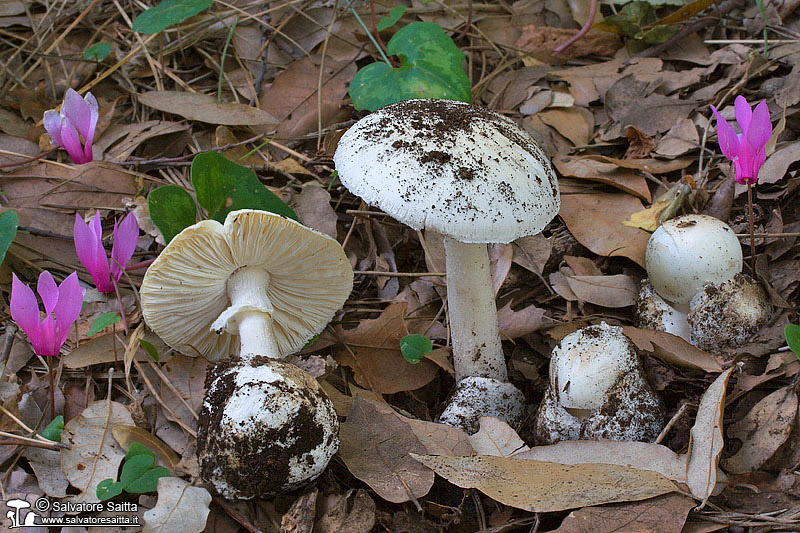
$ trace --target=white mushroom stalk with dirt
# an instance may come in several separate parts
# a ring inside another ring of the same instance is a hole
[[[443,235],[446,253],[447,303],[457,387],[440,418],[443,422],[475,432],[479,416],[492,415],[514,424],[521,420],[524,398],[522,393],[510,383],[499,333],[495,297],[491,284],[487,243],[508,243],[522,236],[538,234],[555,216],[560,206],[557,180],[548,159],[527,133],[507,118],[486,109],[448,100],[412,100],[387,106],[369,115],[350,128],[340,140],[334,158],[340,180],[352,192],[412,228],[437,232]]]
[[[177,235],[148,270],[141,288],[143,315],[148,325],[170,346],[188,355],[199,355],[219,364],[206,377],[207,392],[200,416],[198,447],[202,477],[226,498],[248,498],[296,488],[318,477],[338,448],[338,422],[333,406],[312,376],[281,359],[305,346],[306,342],[324,328],[352,291],[353,272],[341,246],[333,239],[286,218],[262,211],[244,210],[229,213],[224,224],[209,220],[197,223]]]

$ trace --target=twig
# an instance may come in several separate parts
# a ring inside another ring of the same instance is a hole
[[[576,42],[589,32],[594,22],[598,6],[599,0],[591,0],[589,13],[586,21],[581,29],[571,38],[564,43],[555,48],[551,55],[556,56]]]
[[[675,45],[675,44],[684,40],[690,35],[695,33],[718,21],[718,17],[707,17],[685,26],[671,38],[663,43],[652,46],[635,55],[634,57],[658,57],[661,53]],[[744,3],[744,0],[726,0],[717,5],[717,10],[719,15],[724,15]]]
[[[688,408],[688,404],[684,403],[670,420],[664,428],[660,433],[654,443],[659,444],[664,439],[671,429],[683,415]]]
[[[259,529],[253,524],[242,514],[226,501],[222,498],[218,496],[213,496],[212,498],[215,504],[222,508],[229,516],[251,533],[262,533],[260,529]]]
[[[53,149],[43,152],[35,156],[31,157],[18,161],[4,164],[0,164],[0,168],[7,168],[19,166],[39,160],[48,156],[58,150],[57,148],[53,148]]]
[[[147,160],[145,159],[136,159],[124,161],[116,161],[112,160],[111,163],[118,165],[135,165],[156,164],[177,162],[189,160],[199,154],[210,152],[218,152],[250,143],[265,136],[265,134],[259,134],[257,136],[241,141],[224,145],[220,147],[213,147],[207,150],[170,158],[160,158]]]
[[[468,0],[468,14],[466,24],[464,30],[457,36],[456,36],[455,40],[459,40],[464,38],[468,33],[471,28],[473,15],[473,0]],[[598,0],[592,0],[594,4]]]
[[[800,237],[800,232],[788,232],[784,233],[758,233],[754,234],[755,237],[760,238],[789,238]],[[746,238],[750,237],[750,233],[746,233],[742,234],[735,234],[739,238]]]

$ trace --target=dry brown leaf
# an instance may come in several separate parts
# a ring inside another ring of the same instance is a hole
[[[628,126],[626,133],[626,137],[629,143],[628,149],[626,150],[625,157],[627,159],[645,158],[655,149],[655,142],[653,138],[644,134],[643,132],[634,126]]]
[[[606,440],[598,441],[581,441],[564,441],[551,445],[534,447],[515,456],[515,458],[526,459],[572,465],[587,463],[612,464],[642,470],[651,470],[659,473],[668,479],[682,483],[686,483],[686,456],[677,454],[664,445],[639,442],[615,441]]]
[[[583,257],[568,255],[565,254],[563,258],[567,265],[572,271],[571,276],[603,276],[601,269],[597,267],[590,257]]]
[[[190,412],[186,405],[152,369],[146,366],[144,368],[148,375],[151,383],[155,386],[163,402],[173,414],[165,410],[164,414],[167,419],[174,421],[176,418],[192,429],[197,429],[197,417],[205,395],[205,379],[207,368],[212,365],[206,359],[199,357],[189,357],[179,353],[175,353],[172,359],[161,367],[162,372],[174,388],[191,408],[193,412]]]
[[[584,508],[570,513],[555,532],[560,533],[602,533],[637,532],[681,533],[689,512],[696,504],[691,498],[677,494],[668,494],[639,502],[616,504]]]
[[[641,81],[641,76],[632,73],[616,82],[606,93],[605,104],[609,117],[614,120],[614,124],[606,137],[611,138],[618,136],[629,126],[635,126],[647,135],[654,136],[659,133],[668,131],[677,121],[688,116],[698,104],[696,101],[669,97],[653,92],[662,82],[661,77],[651,82]]]
[[[617,165],[623,168],[638,170],[654,174],[662,174],[672,172],[686,168],[694,162],[693,158],[688,157],[666,160],[649,158],[631,159],[621,159],[600,155],[588,156],[595,160],[612,164]]]
[[[638,199],[630,195],[598,192],[580,193],[581,188],[565,183],[561,188],[561,208],[559,213],[570,231],[577,241],[596,254],[606,256],[626,256],[644,268],[644,253],[649,234],[641,230],[623,226],[621,222],[628,219],[632,213],[642,210],[643,206]]]
[[[353,399],[351,411],[345,423],[341,424],[339,456],[353,475],[370,486],[381,498],[394,503],[400,503],[424,496],[430,490],[434,480],[433,472],[412,459],[408,453],[421,453],[426,450],[416,437],[410,426],[392,413],[382,413],[375,406],[359,397]]]
[[[143,445],[153,452],[158,463],[172,471],[174,471],[180,459],[164,442],[142,428],[134,426],[120,424],[116,425],[112,428],[112,435],[126,453],[133,442],[137,442]]]
[[[66,423],[62,435],[62,441],[71,448],[61,450],[61,461],[62,469],[72,485],[81,491],[74,501],[92,503],[100,502],[96,494],[97,484],[104,479],[109,478],[117,479],[119,465],[125,455],[111,434],[111,428],[117,424],[134,425],[130,414],[123,404],[106,400],[100,400],[91,404],[77,417]]]
[[[742,440],[742,446],[736,454],[724,461],[723,465],[726,471],[737,474],[753,472],[762,467],[789,438],[794,427],[798,409],[798,396],[791,386],[776,390],[762,399],[749,411],[745,417],[731,424],[728,430],[728,436]]]
[[[536,235],[522,237],[512,242],[513,252],[513,262],[534,273],[541,275],[552,251],[552,240],[540,233]]]
[[[603,276],[564,276],[570,288],[579,300],[610,308],[619,308],[635,305],[638,293],[637,283],[630,276],[623,274]]]
[[[800,141],[794,141],[777,150],[770,156],[767,159],[759,171],[759,183],[775,183],[783,179],[787,172],[790,165],[800,160]]]
[[[704,394],[699,405],[695,423],[691,430],[690,437],[690,445],[687,462],[687,484],[695,497],[702,500],[704,505],[716,487],[717,479],[717,467],[724,444],[722,425],[726,385],[729,378],[735,367],[732,367],[720,374]]]
[[[490,262],[490,272],[494,294],[496,296],[507,277],[510,271],[513,255],[513,249],[511,244],[505,243],[494,243],[489,245],[488,250]]]
[[[663,137],[657,141],[655,152],[663,156],[670,157],[677,157],[698,149],[700,141],[697,128],[693,121],[686,118],[677,121]]]
[[[177,477],[161,477],[157,484],[158,500],[156,506],[144,513],[144,527],[141,533],[166,533],[170,532],[193,533],[201,533],[205,528],[207,518],[210,510],[211,496],[205,488],[192,486],[187,482]]]
[[[601,464],[584,464],[569,466],[547,462],[490,456],[450,457],[411,454],[413,457],[452,483],[463,488],[476,488],[493,499],[503,504],[533,512],[549,512],[622,501],[637,501],[668,493],[676,490],[676,486],[662,475],[652,471],[631,469],[615,465]]]
[[[61,462],[60,453],[57,451],[39,448],[27,447],[23,453],[24,457],[28,460],[31,467],[36,475],[39,487],[49,496],[57,498],[61,498],[67,496],[67,490],[69,483],[61,467]]]
[[[646,201],[651,201],[651,194],[645,178],[637,171],[625,169],[614,163],[599,161],[591,157],[573,156],[558,154],[551,160],[557,170],[564,176],[600,182],[634,195]]]
[[[623,333],[631,339],[639,350],[652,354],[668,363],[687,368],[691,368],[711,372],[721,372],[722,368],[714,356],[691,345],[683,339],[669,333],[637,328],[630,326],[623,326]]]
[[[480,430],[474,434],[467,437],[476,454],[481,455],[489,455],[501,457],[508,457],[517,453],[521,453],[530,449],[522,440],[514,429],[505,422],[497,418],[488,416],[484,416],[479,418]]]
[[[281,533],[301,533],[305,531],[319,533],[368,533],[373,530],[376,520],[375,510],[377,506],[366,490],[359,489],[357,490],[350,490],[343,494],[332,494],[327,496],[318,504],[320,517],[316,522],[312,521],[310,529],[306,530],[294,528],[288,529],[282,524]],[[310,513],[313,521],[316,508],[312,507]],[[348,503],[353,493],[352,504]]]
[[[326,57],[322,82],[321,106],[318,105],[317,90],[320,73],[319,57],[303,56],[277,75],[271,85],[260,96],[260,107],[282,121],[276,132],[279,137],[296,137],[317,131],[320,119],[322,128],[334,123],[339,115],[342,102],[347,93],[347,86],[355,74],[356,66],[354,61],[337,61]]]
[[[523,28],[522,34],[514,46],[530,52],[541,61],[553,62],[551,55],[556,47],[565,42],[579,31],[575,29],[566,29],[544,26],[529,25]],[[588,55],[611,56],[623,45],[618,36],[610,33],[597,30],[592,30],[558,56],[567,59],[572,59]]]
[[[498,310],[498,324],[501,334],[506,337],[512,339],[522,337],[540,329],[551,325],[552,321],[545,317],[545,309],[530,305],[518,311],[511,310],[512,302],[510,302]]]
[[[116,337],[116,352],[112,341],[115,337],[110,334],[94,337],[86,341],[81,342],[80,346],[76,348],[63,358],[65,367],[72,369],[85,368],[97,364],[112,363],[116,361],[122,361],[124,356],[126,347],[120,339]],[[148,331],[143,338],[155,346],[162,354],[167,347],[160,338]],[[150,360],[151,356],[141,349],[136,355],[138,361],[143,362]]]
[[[539,118],[546,124],[554,128],[562,135],[568,139],[576,146],[584,146],[588,145],[594,129],[594,118],[591,112],[585,108],[579,107],[572,107],[568,108],[547,109],[538,113]]]
[[[153,138],[176,133],[187,130],[191,127],[189,124],[169,121],[153,120],[129,124],[112,124],[99,139],[93,143],[93,150],[104,159],[125,160],[132,154],[134,150],[147,141]]]
[[[409,334],[404,321],[406,303],[398,303],[389,305],[377,319],[362,320],[357,328],[350,330],[339,330],[339,334],[350,349],[336,348],[334,356],[339,363],[352,368],[357,382],[362,386],[381,394],[391,394],[402,391],[418,389],[433,380],[438,375],[437,366],[429,360],[422,360],[419,364],[412,365],[406,362],[400,349],[400,339]]]
[[[181,116],[190,120],[220,125],[237,126],[273,126],[278,124],[279,120],[264,110],[238,103],[219,103],[214,96],[204,94],[178,91],[149,91],[138,96],[139,102],[157,110]]]
[[[218,152],[231,161],[239,165],[247,166],[256,165],[263,165],[265,160],[256,153],[249,153],[252,151],[247,145],[239,145]],[[219,125],[215,131],[215,145],[219,148],[226,145],[238,143],[244,139],[238,139],[228,126]]]
[[[331,199],[330,193],[322,187],[313,182],[304,186],[300,195],[296,196],[294,208],[300,222],[305,225],[329,236],[335,239],[337,235],[336,225],[337,219],[337,215],[330,203]]]
[[[0,134],[0,150],[21,154],[21,157],[13,156],[0,153],[0,164],[5,164],[19,162],[30,157],[36,156],[39,152],[39,148],[35,143],[23,138],[4,134]]]

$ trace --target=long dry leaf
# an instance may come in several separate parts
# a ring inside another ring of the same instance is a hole
[[[657,472],[632,469],[615,465],[601,464],[583,464],[570,466],[554,463],[483,455],[470,457],[449,457],[411,454],[412,456],[452,483],[463,488],[476,488],[493,499],[509,506],[534,512],[549,512],[622,501],[637,501],[675,491],[677,486]]]
[[[522,440],[514,429],[504,421],[494,417],[484,416],[479,419],[480,428],[478,432],[467,437],[472,447],[478,455],[490,455],[502,457],[506,457],[529,450],[528,446]]]
[[[433,472],[412,459],[408,453],[424,453],[426,450],[416,437],[410,426],[392,413],[382,413],[374,406],[360,397],[356,397],[353,401],[351,412],[346,421],[340,428],[340,444],[339,455],[353,475],[368,484],[379,496],[393,503],[400,503],[424,496],[430,490],[434,480]]]
[[[691,368],[708,372],[721,372],[722,368],[714,356],[693,346],[680,337],[664,332],[642,329],[629,326],[623,326],[623,333],[630,338],[639,349],[648,353],[652,354],[668,363],[687,368]]]
[[[722,422],[727,381],[735,367],[732,367],[720,374],[704,394],[699,405],[695,423],[690,432],[690,448],[688,453],[687,470],[687,483],[693,495],[705,503],[715,489],[717,478],[717,467],[724,442],[722,430]]]
[[[218,103],[215,97],[203,94],[177,91],[149,91],[138,96],[140,103],[158,110],[178,115],[191,120],[221,125],[238,126],[277,125],[279,121],[266,111],[246,105],[234,103]]]
[[[696,505],[693,500],[685,496],[677,494],[669,494],[639,502],[589,507],[572,512],[564,520],[555,533],[604,533],[635,532],[682,533],[689,511]]]
[[[91,404],[78,416],[66,423],[62,435],[62,442],[71,446],[61,450],[61,462],[62,468],[70,483],[82,491],[75,501],[95,503],[100,501],[96,495],[97,484],[105,478],[117,479],[119,465],[125,454],[112,436],[111,428],[117,424],[133,425],[132,417],[124,405],[113,401],[101,400]]]

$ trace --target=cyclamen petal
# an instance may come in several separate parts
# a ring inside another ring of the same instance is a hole
[[[753,111],[743,96],[738,96],[734,103],[736,120],[743,133],[737,135],[730,125],[718,112],[712,104],[711,109],[717,119],[717,131],[720,148],[725,156],[733,162],[736,181],[741,184],[752,184],[757,183],[759,171],[766,159],[766,145],[772,133],[772,127],[767,106],[765,101],[760,102]]]
[[[67,339],[69,331],[69,326],[76,321],[82,308],[85,289],[80,286],[77,275],[74,271],[62,283],[58,289],[58,302],[54,309],[53,314],[56,321],[57,334],[56,341],[59,349]]]
[[[34,293],[29,286],[23,283],[17,278],[16,274],[12,273],[12,290],[10,302],[10,309],[12,318],[33,343],[35,338],[38,342],[38,331],[40,320],[40,315],[37,301]]]
[[[92,145],[99,116],[99,106],[95,97],[89,92],[83,99],[74,89],[67,89],[60,114],[54,110],[46,111],[43,120],[45,128],[54,144],[65,149],[76,164],[83,164],[93,160]],[[81,144],[81,135],[84,139]]]
[[[763,150],[768,142],[772,134],[772,126],[766,101],[762,101],[756,107],[752,114],[752,118],[747,129],[744,133],[745,137],[754,149],[759,150]]]
[[[59,296],[58,286],[52,276],[48,271],[42,271],[39,276],[37,286],[37,291],[41,298],[45,308],[45,313],[49,315],[57,305]]]
[[[739,153],[739,147],[740,143],[737,135],[730,124],[719,114],[716,108],[712,104],[711,108],[717,120],[717,131],[719,146],[725,156],[731,160],[735,160]]]
[[[98,212],[94,219],[87,225],[77,213],[73,231],[76,252],[81,262],[90,273],[98,291],[103,292],[113,292],[113,287],[110,282],[110,277],[108,261],[102,242],[102,233],[100,216]]]
[[[736,120],[739,125],[740,129],[743,133],[747,131],[752,118],[752,110],[744,97],[740,95],[736,97],[734,102],[735,116]]]
[[[132,256],[136,248],[138,242],[139,228],[137,220],[133,213],[129,213],[118,226],[115,219],[114,232],[114,239],[111,256],[111,274],[118,283],[120,279],[124,268]]]

